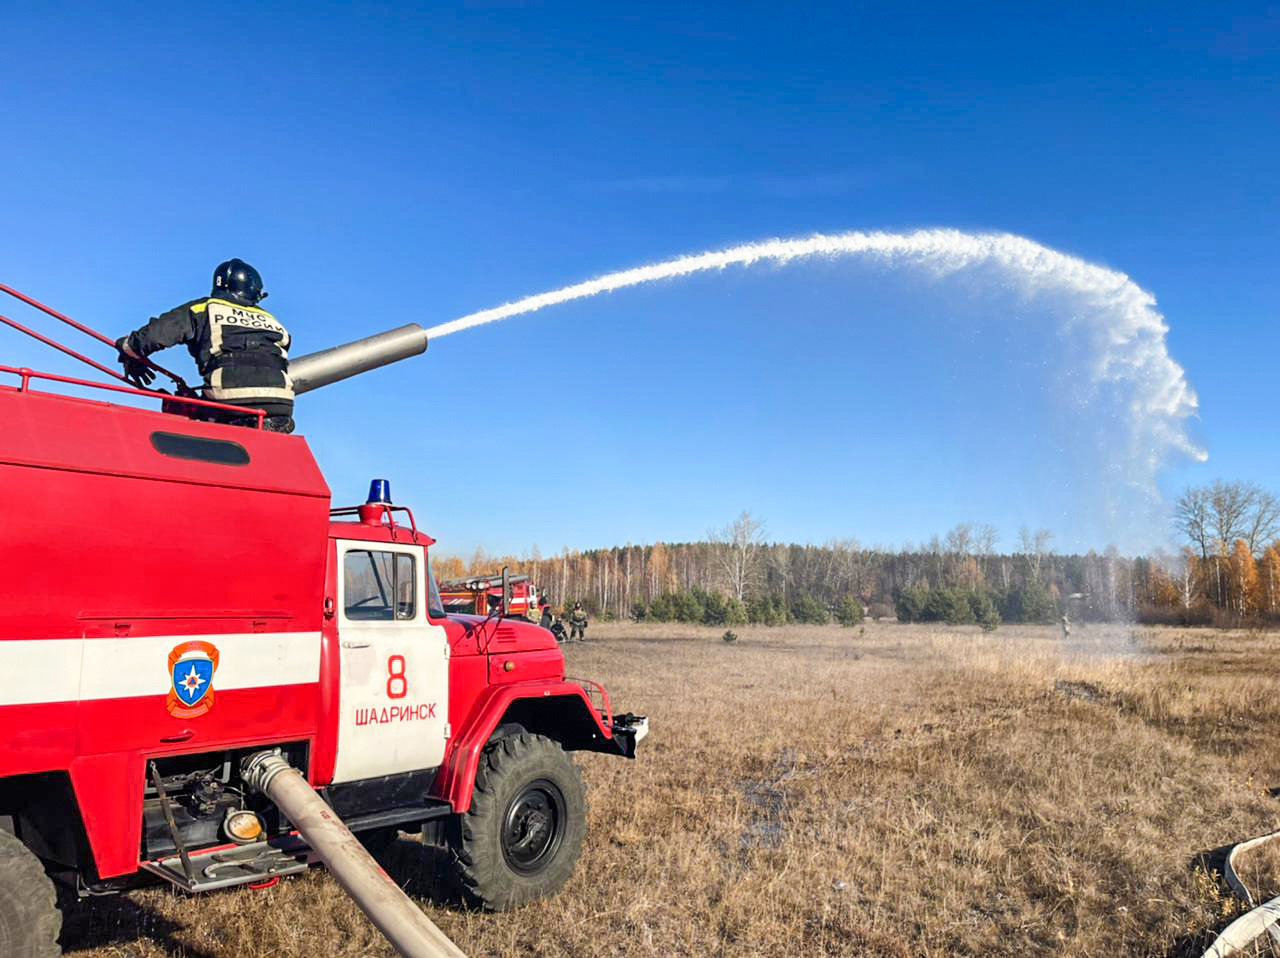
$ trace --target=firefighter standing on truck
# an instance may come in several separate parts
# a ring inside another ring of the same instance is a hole
[[[570,631],[569,641],[577,640],[581,641],[585,640],[585,631],[588,625],[588,619],[579,602],[575,602],[574,607],[569,617]]]
[[[156,378],[145,358],[158,350],[185,343],[204,380],[201,399],[265,412],[264,429],[286,433],[294,431],[293,412],[294,391],[288,373],[289,333],[281,323],[256,304],[266,297],[260,275],[252,266],[236,258],[220,264],[214,272],[212,294],[177,307],[150,320],[146,325],[115,342],[128,379],[143,388]],[[257,418],[251,415],[239,416],[228,411],[192,407],[194,416],[237,425],[254,426]]]

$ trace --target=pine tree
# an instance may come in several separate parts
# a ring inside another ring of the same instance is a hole
[[[865,614],[863,607],[856,599],[845,597],[838,605],[836,611],[836,618],[840,625],[847,627],[859,624],[863,621]]]

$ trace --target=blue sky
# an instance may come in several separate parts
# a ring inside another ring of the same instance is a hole
[[[212,266],[233,254],[258,265],[300,354],[413,320],[426,325],[621,267],[755,239],[827,231],[934,226],[1010,231],[1125,272],[1156,295],[1170,325],[1169,345],[1202,400],[1194,434],[1210,451],[1209,463],[1173,462],[1161,478],[1167,490],[1224,475],[1280,488],[1271,396],[1280,346],[1277,311],[1280,10],[1199,4],[875,8],[660,4],[627,13],[590,5],[491,3],[456,9],[391,4],[75,5],[3,13],[0,279],[115,335],[206,289]],[[973,334],[983,313],[1013,309],[1005,293],[926,288],[863,267],[798,267],[704,277],[616,294],[441,339],[420,359],[303,397],[298,417],[340,503],[361,498],[369,477],[385,475],[448,552],[527,550],[697,538],[745,508],[767,520],[771,537],[805,542],[853,535],[871,544],[920,540],[963,520],[995,523],[1009,547],[1020,524],[1050,526],[1063,547],[1105,547],[1110,534],[1086,504],[1090,477],[1072,442],[1098,425],[1066,419],[1049,383],[1056,345],[1035,323],[1000,344]],[[4,331],[4,360],[67,369]]]

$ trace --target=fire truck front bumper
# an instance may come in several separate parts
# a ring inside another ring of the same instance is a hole
[[[649,719],[645,716],[638,716],[631,713],[626,713],[619,715],[615,715],[611,729],[613,741],[619,753],[623,756],[629,758],[635,758],[637,745],[649,734]]]

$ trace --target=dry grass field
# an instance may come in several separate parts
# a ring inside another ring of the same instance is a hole
[[[1002,628],[991,636],[972,630],[869,624],[862,628],[737,629],[739,641],[726,645],[716,629],[642,625],[592,626],[588,643],[567,649],[570,674],[604,680],[620,705],[651,715],[653,731],[636,763],[596,756],[580,757],[592,802],[587,846],[573,885],[557,898],[505,916],[469,913],[426,901],[431,917],[471,956],[1197,955],[1240,908],[1205,869],[1215,850],[1280,826],[1280,684],[1275,667],[1280,635],[1083,626],[1065,647],[1054,629]],[[243,890],[192,899],[154,888],[91,904],[68,924],[67,951],[82,958],[380,956],[391,951],[321,869],[262,892]],[[386,858],[389,870],[424,899],[433,892],[431,855],[406,835]],[[1245,877],[1264,897],[1280,894],[1280,854],[1269,850],[1243,862]]]

